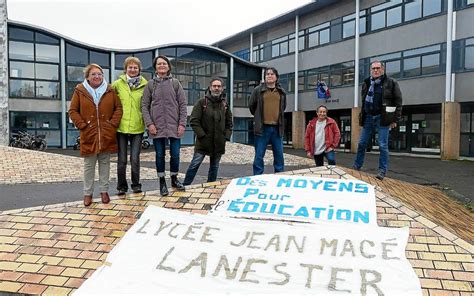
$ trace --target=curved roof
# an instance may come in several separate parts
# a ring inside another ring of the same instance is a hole
[[[250,62],[214,46],[196,43],[172,43],[150,47],[145,48],[131,49],[118,49],[96,46],[76,40],[61,34],[49,29],[27,23],[12,20],[8,20],[8,24],[20,26],[25,28],[43,32],[66,40],[66,41],[85,47],[92,49],[111,52],[120,53],[142,52],[147,51],[154,50],[162,48],[175,47],[198,48],[207,50],[227,57],[232,58],[236,61],[240,63],[251,67],[255,67],[262,68],[260,65]]]

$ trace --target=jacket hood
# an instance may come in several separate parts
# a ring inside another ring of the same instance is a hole
[[[330,117],[327,117],[326,120],[326,126],[332,124],[337,124],[335,120]],[[311,125],[315,126],[318,119],[317,116],[311,120],[310,123]]]

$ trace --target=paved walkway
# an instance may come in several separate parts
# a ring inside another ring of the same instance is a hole
[[[110,204],[95,203],[89,208],[83,208],[82,201],[0,212],[0,292],[53,295],[68,295],[80,286],[105,260],[108,253],[137,219],[146,207],[151,204],[167,208],[189,211],[204,214],[214,205],[230,180],[224,180],[217,182],[190,186],[185,193],[172,191],[169,197],[160,197],[157,191],[149,191],[142,194],[128,195],[124,200],[113,196]],[[474,264],[472,238],[473,214],[452,202],[440,192],[435,189],[390,179],[379,182],[372,175],[341,168],[322,167],[297,170],[284,173],[346,179],[360,179],[376,186],[378,225],[392,227],[410,226],[410,236],[406,254],[420,280],[424,295],[455,295],[462,296],[473,295]],[[56,170],[62,170],[59,159],[48,153],[49,158],[40,153],[46,163],[57,164]],[[0,168],[0,178],[23,181],[18,173],[6,178],[3,164]],[[449,217],[466,227],[455,227],[446,221]],[[77,174],[81,173],[77,163],[67,168]],[[64,176],[52,172],[56,181]],[[14,154],[20,157],[27,157],[15,149]],[[31,180],[41,180],[41,174]],[[16,161],[15,156],[9,161]],[[46,169],[43,176],[48,174]]]

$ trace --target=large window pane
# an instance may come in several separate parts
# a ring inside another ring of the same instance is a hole
[[[422,73],[423,75],[427,74],[438,73],[439,71],[439,54],[430,54],[432,55],[428,55],[422,56]]]
[[[9,41],[9,55],[10,59],[30,60],[34,60],[34,50],[33,43],[29,43],[13,41]]]
[[[371,30],[375,30],[380,29],[385,27],[385,11],[382,11],[371,15]]]
[[[354,82],[354,71],[355,71],[353,67],[349,68],[343,69],[343,73],[342,82],[343,85],[352,85]]]
[[[135,54],[134,56],[140,59],[141,63],[142,63],[143,69],[151,71],[155,71],[154,70],[152,63],[153,57],[153,53],[150,51],[146,52],[143,52]]]
[[[66,62],[69,64],[87,65],[89,63],[88,56],[88,52],[86,49],[80,48],[79,47],[68,44],[66,46]]]
[[[53,80],[58,80],[59,78],[59,72],[58,65],[45,64],[41,64],[37,63],[36,66],[36,78],[42,79]]]
[[[353,20],[348,22],[343,23],[343,38],[345,38],[350,37],[355,35],[355,21]]]
[[[172,75],[179,80],[183,88],[188,89],[193,89],[193,76],[191,75],[175,74],[177,75]]]
[[[34,81],[26,80],[15,80],[11,79],[9,87],[10,91],[10,96],[13,97],[34,97]]]
[[[21,62],[17,62],[11,61],[10,64],[10,77],[13,78],[34,78],[34,63]]]
[[[108,53],[97,52],[95,51],[90,51],[90,63],[95,63],[103,67],[110,67],[110,58]]]
[[[317,32],[315,32],[308,35],[308,47],[313,47],[319,45],[319,33]]]
[[[359,21],[359,26],[360,34],[366,33],[366,28],[367,18],[365,17],[361,17]]]
[[[208,87],[210,83],[211,79],[211,77],[207,76],[196,76],[196,82],[195,89],[206,90]]]
[[[49,82],[37,81],[36,84],[36,97],[45,98],[59,99],[60,97],[60,90],[59,83],[57,82]]]
[[[59,46],[54,45],[36,44],[36,61],[50,62],[59,63]]]
[[[412,58],[408,58],[404,60],[404,76],[406,77],[417,76],[421,74],[420,63],[420,59],[419,57],[416,57]]]
[[[179,59],[181,60],[175,60],[175,65],[172,66],[175,66],[175,70],[171,71],[175,73],[180,73],[193,74],[193,61],[189,61],[183,60]]]
[[[272,58],[279,56],[280,54],[279,48],[279,44],[275,44],[277,45],[273,45],[272,48]]]
[[[409,2],[405,4],[405,21],[408,21],[413,20],[419,18],[421,18],[421,0],[414,0],[411,2]]]
[[[401,9],[402,9],[401,6],[395,8],[387,10],[387,26],[390,26],[395,25],[401,23],[402,16]]]
[[[169,57],[175,57],[176,55],[176,49],[174,46],[173,48],[169,48],[159,49],[159,55],[163,55]]]
[[[36,42],[42,43],[46,43],[50,44],[59,45],[59,39],[57,38],[52,37],[48,35],[46,35],[38,32],[34,34],[37,36],[35,38]]]
[[[320,44],[322,44],[329,43],[330,39],[330,30],[328,29],[324,29],[326,30],[323,30],[319,32],[320,38]]]
[[[441,0],[424,0],[423,3],[423,15],[424,17],[441,12]]]
[[[280,55],[284,55],[288,54],[288,42],[284,42],[280,44]]]
[[[67,66],[67,80],[69,81],[82,82],[84,79],[83,67],[69,66]]]
[[[33,41],[33,32],[29,30],[19,28],[9,27],[8,34],[9,39],[21,40],[28,41]]]
[[[474,69],[474,47],[466,47],[465,50],[465,69]]]
[[[394,61],[386,62],[385,65],[385,71],[389,77],[398,78],[400,77],[400,61],[398,60],[399,61]]]
[[[342,84],[342,70],[331,70],[330,85],[333,86],[338,86]]]
[[[118,69],[123,70],[123,66],[124,62],[127,57],[132,56],[131,52],[130,54],[126,53],[127,54],[116,54],[115,57],[115,68]]]

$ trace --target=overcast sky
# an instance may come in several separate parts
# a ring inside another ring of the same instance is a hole
[[[219,0],[101,0],[7,0],[8,16],[10,20],[20,21],[49,29],[76,40],[100,47],[123,49],[137,49],[178,42],[210,44],[306,4],[312,0],[235,0],[231,1]]]

